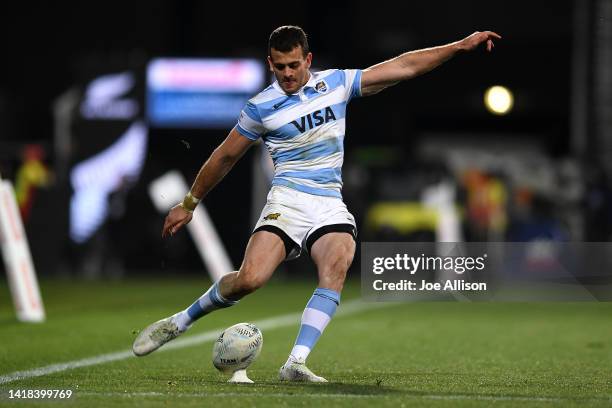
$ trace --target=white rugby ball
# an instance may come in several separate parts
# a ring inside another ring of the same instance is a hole
[[[263,337],[261,331],[254,325],[250,323],[240,323],[230,327],[223,331],[214,344],[212,356],[213,365],[219,370],[223,372],[232,372],[246,369],[258,356],[261,350],[263,343]]]

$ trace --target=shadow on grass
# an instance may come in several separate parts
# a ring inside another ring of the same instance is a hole
[[[291,392],[291,390],[299,390],[303,393],[332,394],[359,395],[377,395],[396,394],[399,392],[396,389],[390,388],[383,385],[371,384],[356,384],[334,383],[315,384],[311,383],[306,383],[302,384],[298,383],[276,383],[275,386],[284,388],[287,393]]]
[[[242,384],[237,387],[235,384],[229,384],[226,382],[218,382],[216,386],[225,388],[224,386],[231,387],[234,392],[240,392],[249,393],[253,391],[264,391],[288,394],[314,394],[318,395],[333,394],[371,396],[380,395],[390,395],[402,393],[400,391],[383,385],[382,382],[377,384],[366,384],[328,383],[307,383],[291,382],[265,381],[259,381],[254,384]]]

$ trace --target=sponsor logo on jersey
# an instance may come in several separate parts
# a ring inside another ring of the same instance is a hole
[[[267,215],[262,219],[267,220],[277,220],[281,215],[281,213],[271,213]]]
[[[315,111],[307,115],[303,116],[297,120],[290,122],[291,124],[295,126],[298,131],[302,133],[315,127],[319,126],[332,120],[336,120],[335,114],[330,106],[323,109]]]

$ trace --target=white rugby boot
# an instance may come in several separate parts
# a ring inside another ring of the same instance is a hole
[[[287,362],[279,369],[279,379],[282,381],[305,382],[315,382],[319,383],[328,382],[325,378],[315,375],[311,370],[306,367],[304,360],[296,359],[292,356],[290,356]]]
[[[186,330],[181,331],[175,321],[176,314],[169,317],[158,321],[150,325],[140,332],[133,344],[133,353],[137,356],[145,356],[156,350],[166,343],[176,338]]]

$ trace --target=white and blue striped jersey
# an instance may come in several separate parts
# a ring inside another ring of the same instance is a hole
[[[286,94],[277,82],[268,87],[248,101],[241,113],[236,129],[242,135],[252,140],[262,138],[274,162],[275,172],[272,184],[289,187],[310,194],[341,198],[342,179],[341,168],[343,164],[346,108],[349,101],[354,97],[361,96],[361,70],[341,70],[333,69],[311,74],[310,80],[295,94]]]

